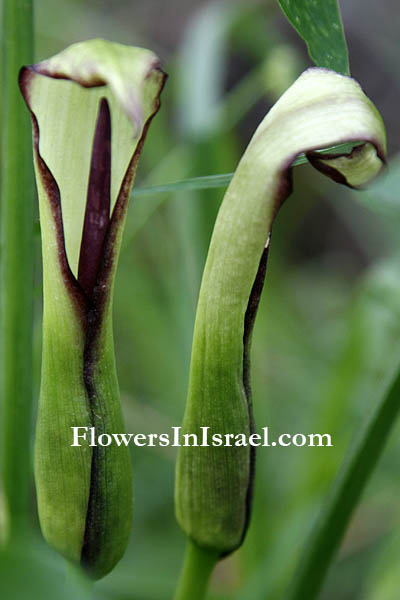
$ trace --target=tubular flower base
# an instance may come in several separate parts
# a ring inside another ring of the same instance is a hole
[[[35,447],[35,474],[40,522],[45,539],[70,561],[81,564],[93,578],[102,577],[111,570],[124,553],[131,529],[132,488],[130,459],[127,447],[72,447],[72,427],[94,426],[99,434],[124,430],[114,358],[112,323],[112,291],[125,217],[138,159],[150,121],[159,108],[159,98],[165,79],[156,56],[148,50],[124,46],[98,39],[73,45],[53,58],[20,70],[20,88],[32,116],[35,169],[39,198],[42,239],[44,294],[42,374]]]
[[[239,164],[223,201],[214,229],[202,282],[195,325],[188,397],[182,433],[194,433],[201,437],[201,427],[210,427],[209,434],[250,434],[254,431],[249,371],[251,334],[264,281],[269,238],[275,217],[280,207],[291,191],[291,164],[303,151],[313,166],[338,182],[357,188],[378,174],[385,159],[385,130],[379,113],[355,80],[326,69],[310,68],[302,74],[273,107],[258,128]],[[242,543],[249,522],[254,468],[254,454],[250,446],[234,446],[230,447],[181,447],[179,451],[176,482],[176,518],[187,535],[196,545],[223,556],[235,550]],[[346,142],[363,142],[348,155],[336,156],[316,152]]]

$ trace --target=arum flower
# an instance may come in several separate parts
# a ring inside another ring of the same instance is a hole
[[[325,69],[311,68],[304,72],[282,96],[260,124],[242,158],[226,193],[214,229],[202,281],[195,324],[188,396],[182,433],[195,433],[201,440],[201,427],[209,427],[209,440],[215,434],[231,437],[230,447],[212,446],[201,448],[183,446],[179,448],[176,482],[176,514],[181,527],[195,545],[219,557],[229,554],[242,544],[250,519],[255,459],[254,448],[247,442],[254,431],[250,378],[250,350],[252,330],[264,281],[271,229],[278,210],[291,191],[291,164],[303,151],[315,167],[336,181],[356,188],[365,184],[379,172],[385,159],[385,129],[379,113],[355,80]],[[320,154],[317,150],[334,146],[346,142],[362,142],[349,155]]]
[[[95,427],[97,435],[124,430],[114,358],[112,324],[112,291],[125,217],[139,155],[151,120],[159,108],[159,98],[165,79],[157,57],[150,51],[96,39],[73,45],[51,59],[21,69],[19,84],[32,118],[34,158],[41,221],[44,293],[42,372],[35,445],[35,475],[41,528],[48,542],[68,559],[85,567],[93,578],[101,577],[111,570],[123,554],[130,534],[132,495],[130,459],[127,447],[93,447],[83,440],[81,447],[72,447],[72,427]]]

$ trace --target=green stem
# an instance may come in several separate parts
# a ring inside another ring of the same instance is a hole
[[[1,419],[1,479],[6,515],[6,538],[11,542],[25,529],[28,520],[31,478],[31,458],[30,453],[32,397],[32,334],[33,304],[33,185],[30,122],[18,88],[18,73],[21,65],[33,63],[33,13],[32,0],[2,0],[2,56],[1,185],[1,328],[0,395],[2,412]]]
[[[209,580],[212,572],[219,558],[216,552],[200,548],[190,540],[188,540],[184,562],[177,588],[174,600],[203,600],[206,594]]]
[[[386,394],[362,430],[353,448],[349,451],[326,505],[320,516],[305,550],[301,564],[289,593],[287,600],[312,600],[317,598],[322,586],[329,567],[333,559],[364,489],[384,449],[386,442],[394,424],[400,408],[400,373],[398,373]]]

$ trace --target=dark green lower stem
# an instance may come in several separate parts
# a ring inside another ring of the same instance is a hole
[[[317,598],[322,586],[329,567],[333,559],[364,489],[384,449],[386,442],[398,415],[400,408],[400,372],[384,397],[360,434],[357,442],[349,453],[340,472],[331,494],[306,547],[301,564],[286,600],[313,600]]]
[[[174,600],[202,600],[205,598],[210,577],[215,566],[219,559],[217,553],[203,549],[199,547],[189,540],[187,544],[186,552],[182,570],[175,595]]]
[[[18,87],[18,75],[21,65],[33,63],[33,0],[3,0],[2,7],[1,136],[0,184],[1,202],[1,279],[0,283],[1,315],[0,351],[1,453],[1,483],[6,519],[6,539],[11,542],[15,541],[19,533],[27,533],[26,524],[28,519],[31,493],[31,457],[30,453],[32,406],[32,332],[33,310],[33,208],[34,202],[30,121]]]

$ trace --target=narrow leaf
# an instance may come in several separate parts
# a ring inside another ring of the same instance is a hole
[[[282,10],[291,24],[306,43],[310,57],[317,66],[331,69],[343,74],[350,74],[347,46],[343,29],[340,12],[337,0],[278,0]]]
[[[160,194],[167,194],[185,191],[196,191],[200,190],[227,187],[235,173],[225,173],[223,174],[213,175],[190,178],[175,182],[145,187],[136,187],[132,194],[135,198],[144,196],[148,196]],[[329,154],[333,153],[342,154],[350,154],[354,147],[360,145],[357,143],[349,143],[339,144],[333,147],[318,151],[319,154]],[[303,153],[292,162],[292,167],[307,164],[309,159]]]
[[[30,445],[32,409],[32,344],[34,257],[32,227],[34,208],[33,175],[31,163],[30,133],[29,120],[20,97],[17,83],[18,71],[22,63],[33,59],[33,0],[4,0],[1,4],[1,113],[2,119],[1,124],[0,203],[1,243],[0,300],[0,464],[3,513],[1,530],[6,541],[14,541],[20,533],[26,541],[28,524],[31,518],[31,452]]]
[[[399,415],[400,373],[397,373],[387,390],[378,403],[373,413],[363,425],[354,443],[347,454],[327,501],[321,512],[305,548],[298,571],[293,581],[287,600],[317,600],[330,564],[337,550],[352,516],[366,485],[380,458]]]

